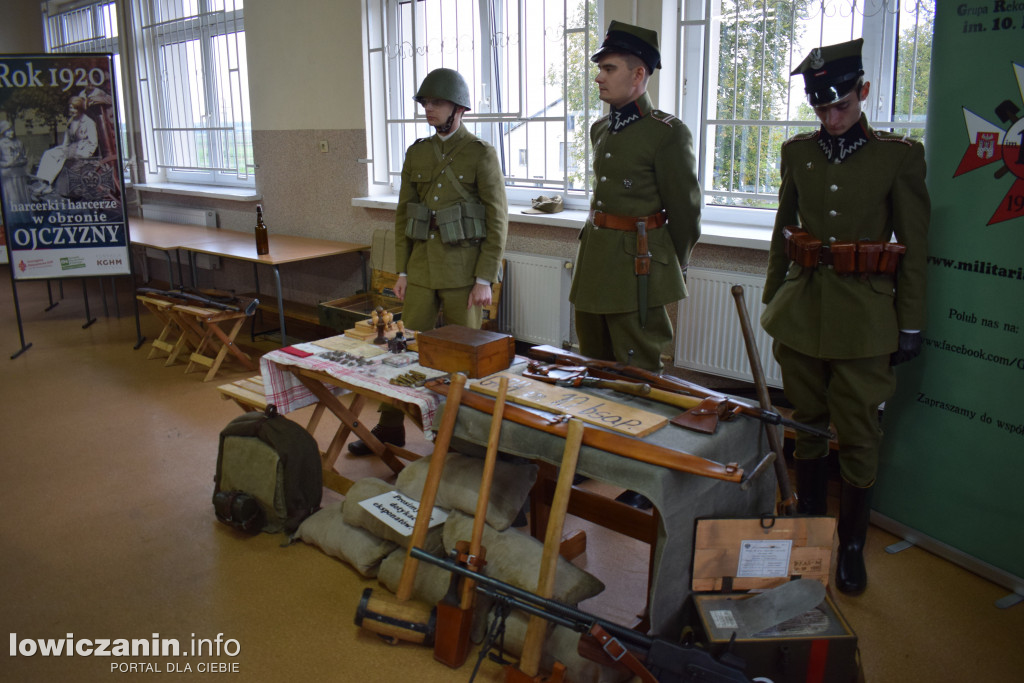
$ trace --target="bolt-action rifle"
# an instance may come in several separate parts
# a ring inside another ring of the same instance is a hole
[[[585,367],[589,376],[604,380],[616,380],[649,385],[649,390],[634,392],[652,399],[679,405],[678,401],[666,400],[666,394],[700,399],[697,404],[671,420],[673,424],[706,433],[713,433],[720,419],[727,420],[737,414],[754,418],[771,425],[780,425],[825,438],[834,439],[833,433],[785,417],[780,414],[713,391],[700,385],[670,375],[660,375],[642,368],[615,361],[596,360],[549,345],[538,345],[527,351],[530,357],[552,364]]]
[[[436,557],[414,546],[410,551],[410,557],[432,564],[476,582],[476,590],[506,607],[512,607],[581,633],[580,654],[606,666],[625,666],[645,683],[750,683],[751,679],[744,674],[745,662],[729,652],[718,659],[699,647],[674,643],[649,636],[555,601],[547,599],[494,578],[469,570],[450,559]]]
[[[181,289],[166,290],[144,287],[139,287],[136,292],[178,302],[198,304],[203,307],[235,312],[240,312],[244,310],[245,315],[252,315],[255,311],[259,304],[259,299],[253,299],[243,308],[235,303],[240,303],[238,298],[227,300],[191,293]]]

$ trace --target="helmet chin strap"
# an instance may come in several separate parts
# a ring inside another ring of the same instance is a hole
[[[455,113],[458,108],[452,109],[452,115],[445,121],[443,125],[433,127],[442,135],[446,135],[452,128],[455,123]]]
[[[452,112],[444,124],[440,126],[435,126],[436,132],[442,135],[447,135],[451,129],[454,123],[456,114],[459,108],[458,106],[454,106]]]

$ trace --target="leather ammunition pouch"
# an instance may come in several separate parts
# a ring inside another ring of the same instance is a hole
[[[831,267],[839,275],[857,274],[895,274],[900,256],[906,251],[906,247],[900,243],[874,241],[844,242],[832,242],[826,245],[799,227],[787,225],[782,231],[786,241],[786,251],[788,258],[804,268],[815,268],[819,266]]]

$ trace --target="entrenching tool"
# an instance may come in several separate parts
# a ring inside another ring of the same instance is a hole
[[[411,602],[418,560],[407,553],[395,596],[373,596],[370,588],[364,591],[355,619],[356,625],[376,633],[386,640],[393,643],[402,640],[429,645],[433,644],[436,619],[435,610],[426,604]],[[433,452],[419,503],[419,507],[408,548],[422,547],[428,531],[430,519],[455,424],[466,379],[465,374],[457,373],[452,376],[439,430],[435,438]]]
[[[545,535],[536,594],[544,598],[552,598],[562,533],[584,431],[584,423],[572,417],[568,422],[566,440]],[[547,624],[542,617],[531,615],[528,625],[518,668],[510,665],[505,668],[505,683],[534,683],[541,680],[538,675],[544,641],[547,631]],[[559,664],[546,681],[550,683],[558,683],[564,675],[564,666]]]
[[[453,586],[458,588],[454,596],[446,596],[437,605],[437,635],[434,642],[434,658],[453,668],[461,666],[467,659],[470,647],[470,633],[474,614],[475,582],[467,577],[460,578],[453,574]],[[508,378],[504,376],[499,379],[499,386],[493,412],[471,537],[467,547],[463,541],[459,541],[455,554],[468,569],[478,573],[484,564],[485,550],[482,546],[482,539],[496,462],[505,402],[508,386]]]

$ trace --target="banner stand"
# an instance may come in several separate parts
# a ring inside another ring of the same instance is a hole
[[[21,347],[17,352],[10,356],[12,360],[18,357],[32,346],[31,342],[26,345],[23,324],[20,311],[20,306],[17,292],[16,281],[12,274],[11,280],[13,297]]]
[[[90,307],[87,278],[124,275],[134,278],[128,222],[125,210],[124,177],[113,54],[39,54],[0,55],[0,72],[5,76],[0,92],[0,118],[7,124],[4,131],[5,171],[0,199],[12,287],[22,348],[11,358],[19,356],[30,347],[25,341],[16,280],[46,280],[50,311],[58,304],[53,300],[52,280],[81,278],[86,329],[96,322]],[[141,327],[136,306],[136,330],[141,345]],[[100,284],[106,310],[106,294],[102,278]]]

